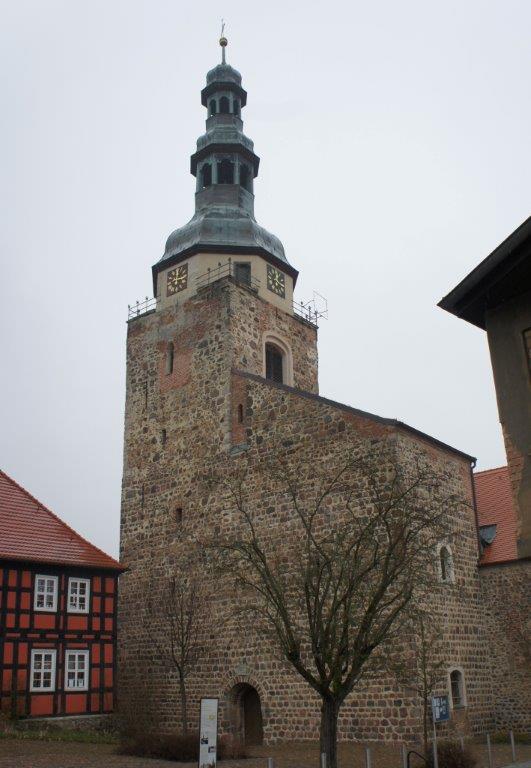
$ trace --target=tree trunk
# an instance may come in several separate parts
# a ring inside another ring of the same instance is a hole
[[[323,752],[326,756],[326,768],[337,768],[337,723],[339,711],[339,706],[335,699],[331,698],[324,698],[322,702],[321,711],[320,744],[320,752],[319,761]]]
[[[183,677],[180,677],[180,686],[181,708],[181,713],[182,731],[183,735],[187,735],[188,729],[187,699],[187,694],[185,680]]]

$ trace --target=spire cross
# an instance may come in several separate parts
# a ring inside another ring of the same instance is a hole
[[[228,39],[224,36],[225,22],[223,18],[221,21],[222,22],[221,29],[221,36],[219,42],[219,43],[222,48],[222,63],[225,64],[226,62],[225,53],[225,49],[228,43]]]

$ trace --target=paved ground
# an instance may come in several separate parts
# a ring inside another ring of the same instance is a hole
[[[0,768],[171,768],[197,768],[197,763],[179,764],[167,761],[117,755],[115,746],[22,740],[0,739]],[[220,768],[267,768],[267,756],[273,756],[276,768],[318,768],[318,745],[303,743],[294,743],[253,749],[251,758],[243,761],[228,761],[220,763]],[[400,768],[401,760],[399,748],[377,745],[372,745],[372,768]],[[364,768],[364,747],[359,744],[340,744],[340,768]],[[503,745],[493,745],[493,764],[495,768],[508,765],[511,761],[510,747]],[[531,746],[517,745],[517,757],[519,768],[531,768]],[[478,758],[478,768],[489,768],[485,745],[476,745],[474,749]],[[411,767],[420,768],[419,761]]]

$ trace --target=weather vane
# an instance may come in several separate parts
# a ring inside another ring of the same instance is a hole
[[[225,49],[228,43],[228,41],[224,34],[225,25],[225,21],[222,17],[221,24],[221,36],[219,42],[219,43],[222,48],[222,63],[225,64]]]

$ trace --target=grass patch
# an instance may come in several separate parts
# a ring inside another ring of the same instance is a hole
[[[111,732],[101,731],[86,731],[75,729],[52,727],[39,729],[29,728],[29,729],[14,726],[0,730],[0,739],[33,740],[49,742],[60,742],[102,744],[117,744],[118,740],[117,736]]]
[[[509,732],[498,732],[491,735],[491,742],[497,744],[510,744],[510,739]],[[531,744],[531,734],[523,732],[514,732],[514,737],[515,743],[527,745]]]

